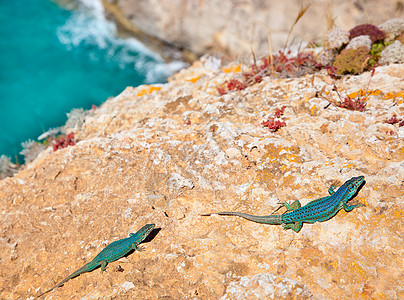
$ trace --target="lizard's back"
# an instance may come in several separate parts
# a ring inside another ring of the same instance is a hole
[[[359,187],[362,183],[364,179],[364,176],[360,176],[358,177],[354,177],[347,181],[333,194],[310,202],[304,206],[297,209],[293,211],[284,213],[282,216],[282,220],[284,223],[303,222],[311,223],[318,222],[322,222],[328,220],[338,213],[345,203],[350,200],[357,191]]]
[[[340,207],[340,202],[336,196],[336,194],[321,198],[313,201],[304,206],[293,211],[284,213],[282,216],[282,221],[285,223],[292,223],[298,221],[304,222],[313,223],[317,221],[325,221],[331,218],[339,211]]]

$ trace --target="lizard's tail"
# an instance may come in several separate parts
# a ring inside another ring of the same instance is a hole
[[[60,282],[54,286],[50,289],[44,292],[37,296],[37,298],[38,298],[47,293],[62,285],[67,281],[82,274],[82,273],[91,271],[92,270],[88,265],[90,264],[87,264],[77,270]]]
[[[208,216],[212,214],[238,216],[254,222],[268,224],[275,225],[279,225],[283,224],[281,219],[282,215],[277,215],[261,216],[257,216],[244,213],[234,212],[216,212],[218,213],[202,214],[202,216]]]

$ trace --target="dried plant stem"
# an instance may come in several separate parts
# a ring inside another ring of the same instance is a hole
[[[283,51],[285,51],[285,49],[289,41],[290,36],[292,31],[294,28],[294,27],[303,16],[309,8],[311,4],[304,5],[302,4],[298,14],[294,22],[290,28],[288,34],[286,41],[284,45]]]

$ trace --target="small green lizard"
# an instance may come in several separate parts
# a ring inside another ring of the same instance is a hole
[[[258,216],[236,212],[223,212],[204,214],[201,216],[208,216],[212,214],[225,215],[232,215],[242,217],[253,222],[277,225],[283,225],[283,229],[291,229],[298,233],[304,224],[302,223],[309,223],[322,222],[330,219],[337,214],[337,212],[343,207],[347,213],[357,207],[364,206],[363,204],[347,205],[347,203],[357,192],[364,182],[364,176],[360,176],[358,177],[354,177],[345,182],[337,191],[335,191],[336,183],[332,184],[328,191],[330,195],[325,197],[314,200],[302,207],[299,200],[294,201],[292,204],[284,203],[280,203],[281,205],[286,207],[287,211],[280,215]]]
[[[138,232],[134,233],[130,233],[129,237],[114,242],[106,246],[93,260],[77,270],[57,284],[55,286],[39,295],[38,298],[45,294],[62,285],[67,281],[83,273],[92,271],[99,266],[101,266],[101,273],[105,270],[107,264],[116,260],[124,256],[133,249],[141,251],[143,248],[137,247],[150,233],[154,228],[156,224],[147,224],[141,228]]]

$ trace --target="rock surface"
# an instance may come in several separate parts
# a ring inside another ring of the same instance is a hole
[[[217,58],[205,57],[189,68],[173,76],[169,83],[159,86],[128,87],[122,94],[107,101],[85,120],[83,127],[75,132],[77,144],[54,152],[49,148],[15,176],[0,181],[1,227],[0,294],[2,299],[30,298],[47,289],[90,260],[107,244],[135,232],[146,223],[155,223],[160,229],[143,245],[145,249],[109,265],[103,274],[98,270],[74,278],[44,297],[51,299],[83,298],[90,299],[265,299],[350,299],[354,298],[399,299],[404,297],[402,281],[404,240],[403,216],[404,164],[404,126],[384,122],[394,116],[404,118],[404,64],[377,68],[373,78],[369,72],[358,76],[348,76],[334,82],[325,71],[295,79],[268,78],[244,90],[219,95],[216,88],[226,80],[234,77],[241,68],[234,63],[224,67]],[[327,222],[304,225],[300,232],[284,231],[281,226],[257,224],[237,217],[221,216],[201,217],[200,213],[231,210],[263,215],[271,214],[282,201],[301,200],[302,204],[326,195],[332,180],[342,181],[363,174],[367,182],[353,202],[366,204],[348,213],[341,211]],[[366,110],[362,112],[342,109],[317,96],[321,93],[332,102],[340,101],[333,88],[335,82],[342,97],[353,96],[362,89],[368,91]],[[273,133],[259,124],[283,104],[286,108],[281,118],[287,125]]]
[[[332,28],[332,23],[347,30],[359,24],[370,23],[378,25],[391,18],[396,18],[402,16],[404,12],[404,1],[391,0],[383,1],[372,0],[364,1],[332,1],[326,0],[304,1],[286,0],[254,1],[213,0],[195,1],[181,0],[177,1],[165,0],[102,0],[105,7],[117,20],[121,25],[137,34],[141,32],[166,42],[188,50],[199,55],[212,51],[234,55],[250,55],[252,47],[256,53],[262,55],[268,51],[268,37],[270,37],[272,49],[276,51],[283,48],[289,32],[301,8],[311,4],[307,11],[300,20],[289,39],[293,44],[297,45],[301,42],[323,37]]]

